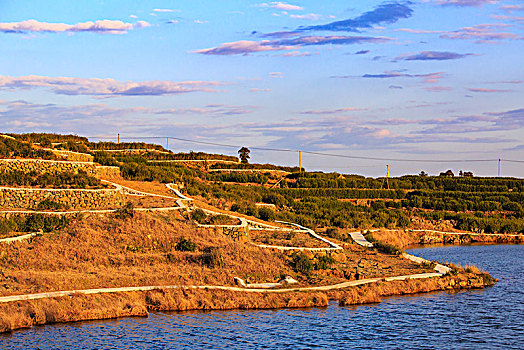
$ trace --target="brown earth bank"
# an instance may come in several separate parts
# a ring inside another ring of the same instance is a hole
[[[384,282],[380,282],[339,291],[317,292],[253,293],[219,290],[191,289],[160,289],[144,292],[136,292],[97,294],[92,295],[78,294],[68,297],[64,297],[13,302],[0,305],[0,333],[38,325],[56,323],[107,319],[136,316],[147,316],[149,311],[225,310],[238,309],[266,309],[312,307],[326,307],[329,300],[338,300],[341,306],[380,302],[380,297],[438,291],[448,291],[479,288],[491,285],[495,282],[488,274],[477,272],[469,273],[461,272],[457,274],[436,278]]]

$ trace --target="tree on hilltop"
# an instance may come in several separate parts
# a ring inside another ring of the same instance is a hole
[[[250,150],[246,147],[242,147],[238,152],[240,159],[241,159],[241,163],[245,163],[247,164],[250,157]]]

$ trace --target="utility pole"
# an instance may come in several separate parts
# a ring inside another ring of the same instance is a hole
[[[386,179],[388,191],[390,189],[389,184],[389,176],[390,172],[389,169],[389,165],[386,165]]]
[[[301,152],[299,149],[298,153],[299,151],[299,169],[300,169],[299,171],[301,174],[302,170],[301,156]]]
[[[498,177],[501,177],[501,158],[499,158],[498,161]]]
[[[169,137],[167,137],[166,140],[167,141],[166,144],[166,150],[170,151],[169,150]]]
[[[120,135],[118,132],[117,137],[117,142],[119,145],[120,141]]]

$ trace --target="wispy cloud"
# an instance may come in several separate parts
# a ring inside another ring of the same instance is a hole
[[[446,6],[470,7],[477,7],[482,6],[488,4],[495,4],[499,2],[499,0],[433,0],[429,0],[435,3],[439,5]],[[427,2],[428,0],[425,0]]]
[[[193,81],[175,82],[171,81],[121,82],[111,79],[82,78],[60,77],[34,76],[15,77],[5,76],[0,76],[0,89],[10,89],[8,90],[21,89],[46,88],[57,94],[68,95],[86,95],[104,97],[127,96],[143,96],[170,95],[200,91],[217,91],[213,88],[223,83],[209,81]]]
[[[454,90],[453,87],[441,86],[427,86],[429,87],[424,87],[425,90],[431,92],[439,92],[450,91]]]
[[[366,109],[351,107],[348,107],[344,108],[333,109],[317,110],[309,110],[300,112],[300,114],[309,115],[324,115],[341,114],[350,112],[361,111],[366,110]]]
[[[210,55],[247,55],[245,54],[267,51],[272,51],[293,50],[297,47],[306,46],[331,45],[346,45],[364,43],[383,43],[393,40],[385,37],[348,36],[303,36],[295,38],[288,38],[276,40],[248,41],[246,40],[221,44],[217,47],[193,51],[195,53]]]
[[[472,27],[466,27],[453,31],[445,33],[439,36],[444,39],[459,40],[474,40],[478,43],[486,43],[503,40],[515,40],[522,39],[521,36],[510,32],[505,32],[500,29],[508,27],[511,25],[503,24],[480,24]]]
[[[425,83],[435,83],[444,77],[445,72],[437,72],[421,74],[411,74],[403,72],[395,71],[386,71],[386,72],[375,74],[371,74],[367,73],[359,77],[363,78],[380,79],[403,78],[420,78]],[[332,78],[355,78],[355,76],[332,76]]]
[[[524,11],[524,5],[502,5],[500,8],[505,11],[509,13],[511,13],[515,11]]]
[[[355,18],[338,21],[322,25],[303,27],[299,28],[299,30],[306,31],[342,31],[357,32],[362,29],[367,29],[371,28],[375,25],[394,23],[401,19],[411,17],[413,10],[408,6],[411,2],[405,2],[401,3],[397,2],[392,2],[380,5],[373,10],[366,12]]]
[[[177,108],[165,110],[157,111],[156,110],[155,114],[164,115],[180,115],[193,114],[211,116],[229,116],[249,114],[254,112],[254,110],[260,108],[257,106],[234,106],[228,105],[218,104],[216,105],[207,105],[203,107],[197,108]]]
[[[154,11],[153,12],[167,13],[171,13],[176,12],[176,10],[170,9],[160,9],[156,8],[152,10]]]
[[[284,2],[271,2],[267,3],[262,3],[255,6],[265,8],[270,8],[287,11],[296,11],[303,10],[304,8],[300,6],[291,4]]]
[[[93,22],[92,21],[74,24],[40,22],[35,20],[27,20],[22,22],[0,23],[0,32],[9,33],[47,32],[49,33],[68,32],[93,32],[103,34],[123,34],[132,29],[139,28],[149,27],[150,23],[143,21],[139,21],[133,24],[131,23],[126,23],[119,20],[100,20]]]
[[[398,60],[413,61],[417,60],[421,61],[432,60],[439,60],[437,61],[446,60],[451,60],[460,59],[469,56],[474,55],[470,53],[466,54],[461,54],[452,52],[430,51],[423,51],[423,52],[412,54],[407,54],[401,55],[396,58]]]
[[[471,92],[484,93],[499,93],[508,92],[512,92],[513,90],[494,89],[482,88],[470,88],[467,90]]]

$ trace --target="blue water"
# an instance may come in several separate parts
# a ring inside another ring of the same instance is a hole
[[[133,318],[41,326],[0,336],[0,348],[19,349],[202,349],[227,348],[234,349],[457,349],[524,349],[524,246],[510,245],[494,245],[490,246],[460,246],[414,249],[410,253],[434,260],[475,265],[489,272],[500,281],[492,288],[454,293],[445,292],[386,298],[379,304],[350,307],[340,307],[334,301],[326,308],[263,310],[250,310],[172,313],[153,313],[147,318]]]

